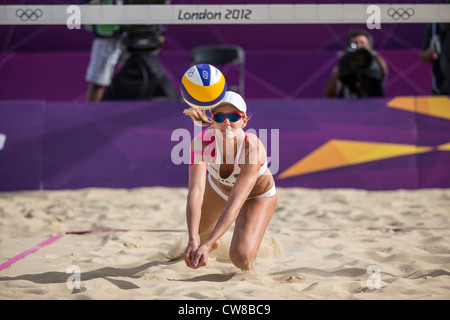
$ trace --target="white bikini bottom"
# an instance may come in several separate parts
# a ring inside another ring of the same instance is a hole
[[[211,176],[208,172],[208,179],[209,183],[211,186],[219,196],[220,196],[226,201],[228,201],[228,196],[212,181]],[[266,192],[260,195],[255,196],[247,198],[247,200],[260,197],[271,197],[276,194],[275,182],[272,187]]]

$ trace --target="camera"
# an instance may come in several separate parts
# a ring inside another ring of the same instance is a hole
[[[166,29],[160,25],[134,25],[132,26],[122,26],[122,36],[126,47],[129,52],[150,52],[158,50],[161,48],[164,42],[164,34],[166,33]],[[137,5],[142,4],[159,5],[171,3],[167,0],[124,0],[122,4],[129,5]]]
[[[161,48],[164,42],[163,37],[166,32],[165,28],[159,25],[140,25],[136,26],[122,26],[123,33],[124,43],[126,47],[129,52],[150,52],[155,51]]]
[[[373,60],[373,56],[367,49],[363,48],[357,48],[356,44],[351,44],[346,50],[344,55],[341,58],[339,62],[340,74],[345,77],[346,76],[357,73],[363,74],[367,76],[378,76],[375,74],[371,75],[370,71]]]
[[[383,72],[380,64],[371,52],[364,47],[358,48],[356,44],[353,43],[346,49],[344,54],[339,61],[339,65],[340,79],[345,86],[349,89],[352,95],[356,95],[358,97],[383,96],[382,90]]]

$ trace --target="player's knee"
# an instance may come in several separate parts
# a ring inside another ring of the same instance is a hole
[[[254,259],[251,257],[248,251],[236,248],[235,249],[231,248],[230,251],[230,258],[233,264],[238,268],[242,270],[248,270],[252,268],[253,262]]]

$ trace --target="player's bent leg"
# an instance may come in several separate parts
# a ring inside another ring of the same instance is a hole
[[[278,197],[275,195],[271,197],[264,197],[249,199],[243,206],[235,222],[235,227],[230,247],[230,259],[236,267],[242,270],[249,270],[254,271],[254,264],[263,238],[268,225],[272,217],[276,207]]]

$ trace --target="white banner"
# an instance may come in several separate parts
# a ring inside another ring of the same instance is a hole
[[[428,23],[433,22],[450,23],[450,4],[408,4],[381,4],[377,5],[361,4],[294,4],[216,5],[134,5],[116,6],[94,5],[0,5],[0,24],[7,25],[68,25],[78,21],[82,24],[161,24],[165,25],[178,24],[319,24],[365,23],[376,14],[381,23]],[[369,7],[377,7],[375,11],[368,10]]]

